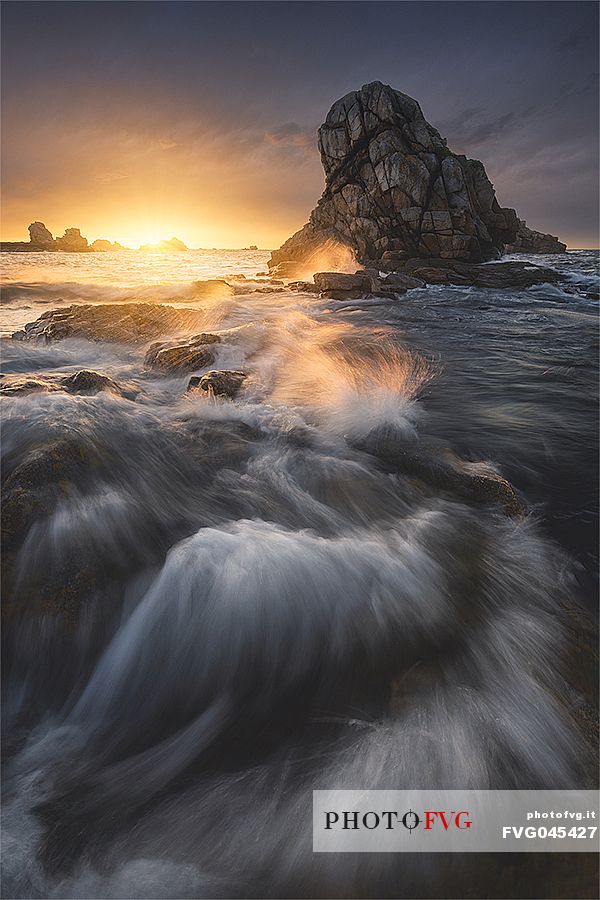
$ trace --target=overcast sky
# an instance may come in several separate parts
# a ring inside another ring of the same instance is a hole
[[[447,138],[450,148],[483,161],[502,205],[513,206],[532,227],[557,234],[572,247],[597,246],[598,7],[595,2],[154,2],[4,2],[2,12],[3,240],[27,239],[26,225],[39,218],[55,233],[77,225],[88,238],[105,237],[131,243],[176,235],[192,246],[276,246],[305,222],[325,183],[316,147],[315,132],[334,100],[369,81],[381,80],[419,100],[426,118]]]

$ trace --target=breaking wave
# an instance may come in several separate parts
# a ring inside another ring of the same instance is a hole
[[[446,378],[437,354],[407,339],[413,320],[435,333],[444,313],[439,289],[434,302],[403,307],[404,327],[387,311],[353,303],[356,314],[308,295],[258,294],[203,297],[206,326],[224,335],[216,365],[244,369],[249,378],[235,402],[185,392],[187,376],[159,376],[143,368],[143,348],[70,340],[54,345],[8,344],[4,360],[10,372],[72,372],[84,365],[139,385],[136,402],[110,393],[73,397],[62,391],[4,398],[4,512],[8,554],[4,713],[11,736],[5,778],[5,897],[164,897],[415,896],[446,882],[454,866],[446,859],[386,858],[312,853],[311,791],[320,788],[567,788],[583,783],[584,753],[571,717],[572,695],[560,672],[567,648],[563,607],[578,586],[571,564],[531,514],[507,516],[502,506],[463,488],[466,479],[499,478],[483,457],[461,463],[435,426],[469,428],[469,409],[450,391],[451,405],[436,413],[435,386]],[[470,340],[455,354],[466,377],[478,358]],[[496,428],[513,427],[506,396],[493,407]],[[456,293],[449,292],[452,317],[456,321]],[[444,320],[450,354],[453,336]]]

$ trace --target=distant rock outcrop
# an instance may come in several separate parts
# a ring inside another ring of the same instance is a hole
[[[87,239],[81,235],[79,228],[72,227],[66,229],[62,237],[56,238],[55,243],[56,249],[69,252],[86,252],[89,248]]]
[[[173,237],[167,240],[162,240],[156,244],[147,244],[140,246],[139,250],[146,251],[160,251],[164,252],[177,251],[186,251],[189,249],[180,239]]]
[[[90,250],[87,239],[82,236],[78,228],[67,228],[63,236],[55,239],[50,231],[46,228],[45,224],[39,221],[35,221],[28,226],[30,238],[29,243],[23,242],[2,242],[2,250],[10,252],[30,252],[49,251],[86,252]]]
[[[28,227],[30,238],[30,243],[40,248],[45,249],[52,248],[54,245],[54,239],[52,234],[46,227],[44,223],[37,221],[30,224]]]
[[[3,251],[14,252],[58,251],[67,252],[114,251],[127,249],[120,244],[101,239],[95,240],[90,246],[88,240],[82,236],[79,228],[67,228],[63,236],[55,239],[43,222],[35,221],[28,226],[30,242],[2,242],[1,248]]]
[[[95,239],[90,246],[90,249],[95,252],[105,252],[126,250],[126,248],[118,242],[113,242],[103,239]]]
[[[335,102],[318,132],[318,142],[326,177],[326,188],[307,224],[273,253],[269,264],[290,273],[291,262],[305,263],[321,253],[324,246],[349,248],[361,263],[377,262],[382,268],[395,269],[407,258],[438,258],[480,262],[496,258],[517,239],[519,221],[514,210],[500,207],[482,163],[449,151],[445,140],[425,119],[417,101],[379,82],[373,82]]]
[[[549,254],[562,253],[566,252],[566,244],[562,243],[556,236],[539,232],[529,228],[524,220],[519,220],[517,233],[515,241],[505,247],[505,253],[512,253]]]

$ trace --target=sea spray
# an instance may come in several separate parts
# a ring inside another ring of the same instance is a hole
[[[578,459],[589,424],[580,412],[587,388],[581,356],[589,318],[583,301],[549,312],[525,290],[500,306],[498,293],[439,288],[407,295],[398,304],[342,303],[290,292],[202,298],[203,327],[227,335],[217,363],[243,369],[249,377],[235,402],[186,393],[187,376],[160,376],[144,367],[144,348],[69,339],[53,345],[9,344],[5,358],[8,370],[71,373],[84,366],[139,385],[136,402],[108,393],[74,397],[63,392],[4,398],[3,457],[8,575],[4,712],[14,737],[8,751],[5,823],[13,864],[5,871],[6,896],[91,897],[343,896],[405,893],[409,897],[452,872],[447,861],[419,862],[346,857],[344,865],[311,851],[310,792],[317,788],[463,787],[567,787],[581,783],[582,756],[570,715],[574,703],[558,673],[566,650],[561,606],[578,588],[578,573],[532,517],[507,517],[499,504],[459,494],[453,481],[441,482],[453,449],[465,454],[471,472],[485,479],[495,474],[481,459],[491,460],[532,495],[540,481],[559,491],[543,467],[559,456]],[[374,433],[421,459],[440,461],[436,479],[404,473],[377,454]],[[542,373],[567,358],[580,381],[552,380]]]

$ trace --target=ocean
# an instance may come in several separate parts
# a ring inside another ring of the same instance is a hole
[[[527,259],[565,273],[566,283],[518,290],[425,286],[398,297],[335,301],[252,278],[265,270],[269,251],[3,255],[2,361],[4,374],[63,375],[89,368],[136,389],[135,399],[103,391],[92,396],[42,392],[2,397],[2,459],[9,518],[6,556],[9,572],[4,664],[5,804],[5,897],[216,897],[423,896],[450,883],[461,897],[479,871],[440,856],[426,865],[410,856],[312,854],[311,791],[320,788],[563,788],[590,785],[586,726],[593,689],[577,623],[588,619],[596,593],[598,508],[597,325],[598,253],[589,250]],[[247,381],[234,401],[187,391],[189,375],[162,374],[144,367],[144,347],[71,338],[53,343],[16,342],[7,337],[48,310],[78,303],[122,303],[136,300],[202,310],[202,330],[220,335],[212,368],[244,371]],[[516,516],[459,490],[446,474],[458,463],[471,477],[509,479],[527,511]],[[207,297],[195,282],[222,278],[232,285]],[[535,877],[556,877],[555,862]]]

